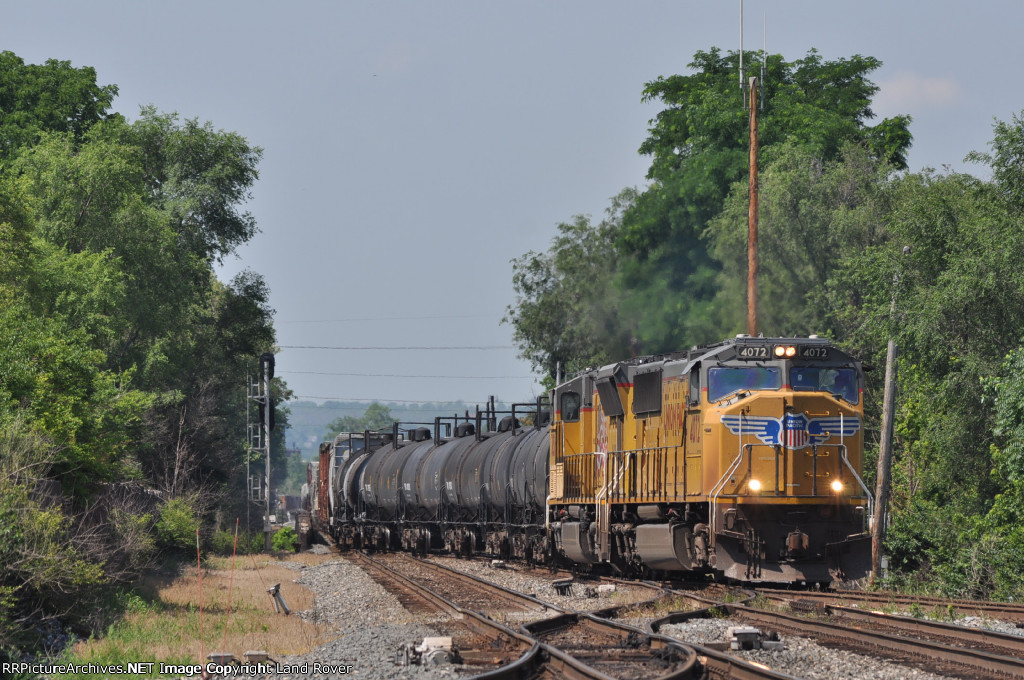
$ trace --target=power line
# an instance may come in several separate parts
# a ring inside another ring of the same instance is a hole
[[[368,377],[386,377],[409,378],[442,379],[486,379],[490,380],[503,379],[532,380],[536,378],[529,376],[463,376],[441,375],[421,375],[366,373],[348,373],[326,372],[302,371],[278,371],[278,373],[314,375],[339,376]]]
[[[492,314],[475,314],[473,315],[441,315],[419,316],[385,317],[360,317],[344,319],[320,319],[304,320],[282,321],[275,321],[275,324],[320,323],[342,323],[372,321],[396,321],[419,320],[459,319],[482,318],[500,318],[496,315]]]
[[[392,403],[419,404],[442,404],[447,405],[458,404],[462,404],[464,409],[469,404],[486,403],[489,399],[471,400],[460,399],[456,400],[412,400],[390,399],[352,398],[331,397],[307,395],[292,395],[292,399],[308,399],[329,401],[377,403],[383,404]]]
[[[402,351],[425,350],[455,350],[459,351],[474,350],[500,350],[515,349],[511,346],[312,346],[304,345],[300,346],[280,345],[280,349],[311,349],[334,350],[347,350],[351,351],[366,350],[395,350]]]

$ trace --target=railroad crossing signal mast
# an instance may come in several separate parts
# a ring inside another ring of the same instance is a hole
[[[247,377],[247,400],[257,403],[259,416],[257,422],[247,421],[249,448],[247,459],[247,473],[248,495],[250,503],[264,501],[264,518],[263,529],[265,536],[265,547],[268,551],[272,548],[270,519],[271,513],[270,472],[270,433],[274,427],[274,402],[270,395],[270,383],[273,378],[275,362],[274,354],[269,352],[261,355],[259,365],[259,371],[254,382],[252,376]],[[265,464],[265,472],[262,478],[257,474],[251,473],[250,466],[253,454],[258,451],[262,453]],[[249,521],[247,510],[247,529]]]

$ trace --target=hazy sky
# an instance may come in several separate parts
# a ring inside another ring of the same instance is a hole
[[[0,0],[0,46],[35,64],[54,58],[97,69],[99,83],[120,86],[114,109],[134,118],[145,103],[235,131],[266,150],[250,209],[263,232],[222,267],[222,279],[248,267],[264,275],[272,289],[280,351],[276,368],[298,395],[317,398],[429,401],[440,400],[530,399],[537,389],[528,367],[511,348],[511,328],[498,322],[513,299],[511,258],[548,247],[557,223],[582,212],[600,219],[611,197],[627,186],[642,186],[649,160],[636,153],[657,107],[641,103],[642,85],[658,76],[684,72],[696,50],[739,47],[739,0],[612,2],[602,0],[333,2],[145,1],[34,2]],[[910,166],[982,171],[961,161],[970,150],[985,150],[995,117],[1006,121],[1024,107],[1015,73],[1021,62],[1024,3],[1015,0],[959,2],[746,0],[745,48],[761,49],[763,17],[767,11],[767,49],[792,61],[814,47],[827,59],[870,54],[885,63],[872,77],[882,89],[873,108],[880,118],[906,112],[914,117]],[[301,349],[297,346],[362,347],[474,347],[487,349],[376,350]]]

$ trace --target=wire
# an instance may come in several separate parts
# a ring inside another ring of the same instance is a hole
[[[422,350],[456,350],[460,351],[473,350],[499,350],[516,349],[511,346],[312,346],[304,345],[298,346],[280,345],[279,348],[284,349],[314,349],[337,350],[397,350],[401,351]]]
[[[530,376],[462,376],[440,375],[420,375],[390,374],[348,373],[324,372],[302,371],[279,371],[279,373],[314,375],[345,376],[366,377],[386,377],[409,378],[453,379],[487,379],[491,380],[504,379],[535,380]]]
[[[309,323],[340,323],[370,321],[391,321],[455,319],[486,318],[500,318],[496,315],[490,314],[474,314],[472,315],[444,315],[422,316],[390,317],[363,317],[343,319],[324,319],[281,321],[275,321],[276,324]]]
[[[357,402],[364,402],[369,403],[376,402],[381,404],[394,403],[421,404],[467,404],[484,403],[488,399],[476,400],[409,400],[387,399],[349,398],[330,397],[306,395],[292,395],[292,399],[312,399],[330,401]]]

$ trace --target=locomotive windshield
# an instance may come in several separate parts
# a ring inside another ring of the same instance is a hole
[[[777,367],[745,366],[739,367],[716,367],[708,370],[708,401],[717,401],[737,392],[754,390],[777,389],[781,388],[781,370]]]
[[[859,400],[859,395],[856,371],[851,368],[828,368],[803,366],[805,367],[792,367],[790,371],[790,381],[794,390],[823,391],[835,395],[852,404],[857,404]]]

